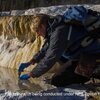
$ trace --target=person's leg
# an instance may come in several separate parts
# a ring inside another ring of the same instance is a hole
[[[78,75],[74,73],[75,67],[76,69],[77,62],[72,62],[72,65],[69,61],[68,63],[63,66],[62,67],[64,68],[60,69],[61,70],[57,72],[57,74],[56,72],[52,78],[51,83],[51,84],[56,86],[59,87],[66,86],[71,84],[84,83],[89,80],[88,78]]]
[[[92,77],[98,79],[100,79],[100,53],[96,53],[95,56],[97,61],[96,62],[96,66],[93,72]]]

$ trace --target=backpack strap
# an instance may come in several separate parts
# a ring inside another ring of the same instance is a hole
[[[90,24],[91,25],[86,26],[88,31],[92,31],[99,27],[100,27],[100,19],[97,19],[97,20]]]
[[[95,39],[90,37],[89,35],[85,35],[85,36],[81,37],[78,40],[74,41],[71,42],[70,40],[69,43],[68,47],[66,48],[66,53],[68,51],[70,56],[71,55],[74,56],[77,52],[81,51],[82,48],[84,48],[95,41]],[[72,47],[74,47],[78,43],[80,42],[80,45],[76,48],[72,49]],[[69,28],[69,33],[70,33],[70,28]],[[81,41],[81,42],[80,42]]]
[[[92,43],[93,43],[94,39],[89,36],[86,37],[82,40],[81,45],[83,47],[85,47]]]

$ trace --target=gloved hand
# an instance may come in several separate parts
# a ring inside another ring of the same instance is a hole
[[[23,70],[29,66],[30,66],[31,63],[29,62],[27,63],[21,63],[18,70],[19,73],[23,72]]]
[[[21,76],[20,75],[19,79],[24,80],[26,80],[30,78],[29,74],[25,74]]]

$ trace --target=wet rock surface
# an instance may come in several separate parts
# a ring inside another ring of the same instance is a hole
[[[19,93],[24,92],[36,92],[45,90],[46,92],[47,89],[51,89],[55,87],[54,86],[47,84],[46,84],[44,80],[45,80],[45,77],[48,77],[49,74],[45,76],[42,76],[38,78],[33,78],[35,79],[31,78],[28,80],[20,80],[18,79],[18,75],[17,70],[15,70],[4,68],[0,68],[0,90],[8,90],[9,92],[9,90],[13,92],[21,92]],[[26,72],[21,73],[24,74],[28,72]]]

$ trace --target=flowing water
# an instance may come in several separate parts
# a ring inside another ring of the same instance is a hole
[[[49,84],[46,84],[45,82],[45,78],[47,78],[49,76],[51,75],[49,74],[45,76],[43,76],[39,78],[33,78],[35,79],[31,78],[28,80],[20,80],[18,79],[18,75],[17,70],[14,70],[6,68],[1,68],[0,66],[0,90],[9,90],[13,92],[36,92],[45,90],[54,88],[55,87]],[[23,74],[28,72],[25,72],[21,74]]]

